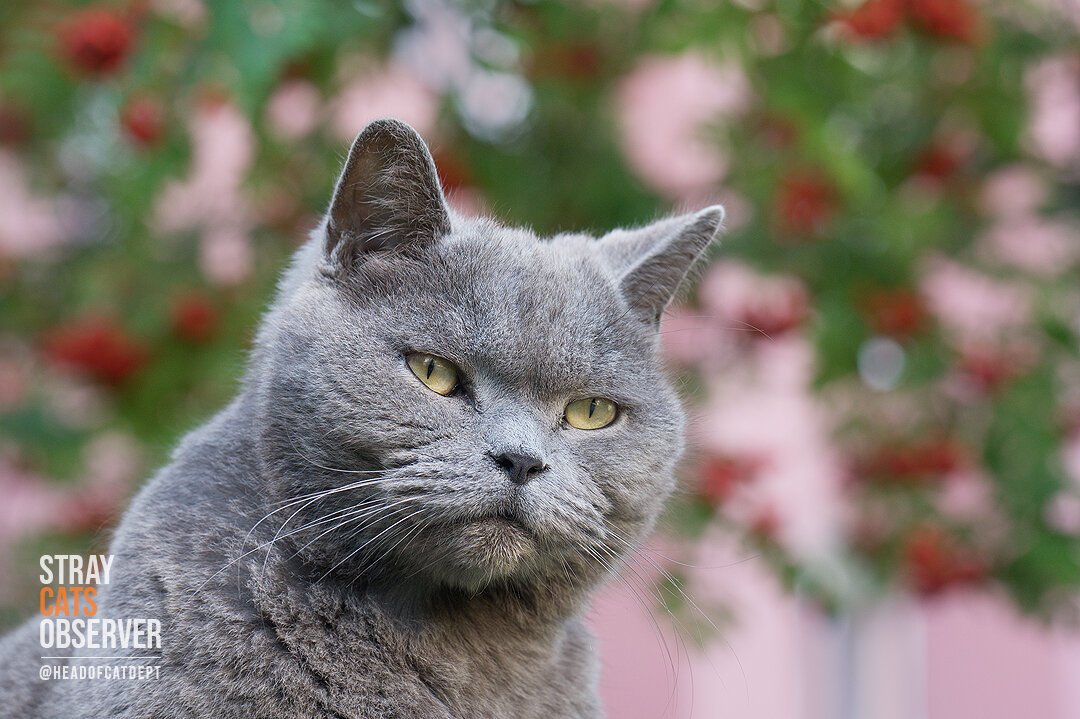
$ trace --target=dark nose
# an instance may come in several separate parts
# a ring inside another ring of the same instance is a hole
[[[544,468],[543,462],[537,458],[516,453],[509,452],[494,456],[495,462],[507,472],[511,481],[516,484],[523,485],[536,474]]]

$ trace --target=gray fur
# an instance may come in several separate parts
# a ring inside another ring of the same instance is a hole
[[[598,717],[596,650],[582,622],[589,595],[651,527],[670,489],[683,435],[683,412],[658,363],[655,319],[722,221],[719,207],[599,239],[569,233],[542,241],[528,231],[455,216],[446,209],[427,148],[410,127],[384,120],[367,128],[355,143],[326,222],[298,253],[259,332],[241,392],[223,412],[184,439],[165,468],[137,495],[113,538],[114,582],[102,593],[100,616],[161,618],[163,665],[159,681],[40,682],[35,619],[0,643],[0,707],[11,717],[433,718],[438,717]],[[455,362],[467,380],[463,393],[443,397],[425,388],[407,369],[404,354],[424,350]],[[560,418],[567,401],[598,394],[619,402],[622,415],[608,428],[586,432],[564,426]],[[513,484],[492,457],[506,451],[541,457],[547,467],[524,485]],[[350,522],[348,511],[376,510]],[[338,489],[308,502],[296,499]],[[511,516],[518,525],[487,519]]]

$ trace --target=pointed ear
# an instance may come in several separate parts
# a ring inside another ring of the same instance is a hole
[[[373,121],[358,136],[352,146],[344,169],[338,181],[326,221],[325,255],[337,266],[348,269],[363,254],[432,243],[450,230],[449,213],[430,152],[419,134],[406,124],[395,119]]]
[[[662,220],[642,228],[612,232],[601,239],[601,251],[607,264],[616,273],[623,296],[642,320],[657,325],[661,315],[674,296],[682,281],[698,258],[703,254],[720,229],[725,215],[722,206],[716,205],[695,213]]]

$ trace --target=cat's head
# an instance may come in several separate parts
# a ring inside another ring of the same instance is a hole
[[[292,516],[283,530],[313,573],[393,577],[422,586],[478,590],[490,586],[534,586],[544,583],[592,583],[650,529],[674,484],[674,468],[682,450],[683,412],[658,358],[658,319],[682,280],[717,232],[724,212],[718,207],[595,238],[574,233],[543,239],[526,230],[503,227],[490,220],[463,219],[448,210],[428,148],[412,129],[397,121],[378,121],[366,128],[354,143],[323,226],[286,277],[279,302],[260,335],[256,366],[266,415],[260,441],[273,461],[276,499],[306,498],[278,516]]]

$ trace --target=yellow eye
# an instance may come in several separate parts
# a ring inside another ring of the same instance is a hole
[[[568,404],[565,409],[565,419],[568,424],[578,429],[587,430],[599,429],[608,426],[616,419],[618,412],[618,404],[608,399],[600,397],[593,397],[574,401]]]
[[[407,356],[407,362],[410,369],[429,389],[442,395],[450,395],[458,385],[458,370],[452,363],[445,359],[425,353],[414,353]]]

